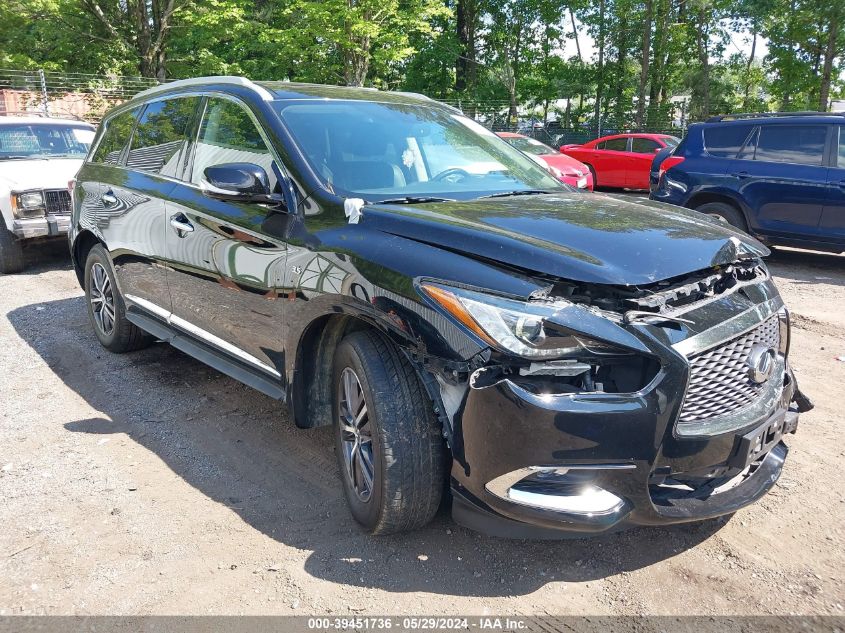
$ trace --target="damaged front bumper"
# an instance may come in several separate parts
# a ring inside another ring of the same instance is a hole
[[[779,478],[788,450],[781,437],[797,430],[799,412],[812,407],[789,374],[781,397],[773,411],[744,428],[704,438],[685,440],[665,436],[666,420],[659,415],[661,389],[631,397],[597,394],[544,397],[529,393],[509,381],[469,393],[462,419],[460,458],[455,460],[452,474],[453,514],[456,521],[470,528],[493,535],[514,538],[560,538],[601,533],[637,525],[660,525],[702,520],[732,513],[764,496]]]
[[[48,215],[48,216],[36,218],[17,218],[14,220],[11,232],[19,239],[29,239],[41,237],[49,237],[67,235],[70,222],[70,215]]]

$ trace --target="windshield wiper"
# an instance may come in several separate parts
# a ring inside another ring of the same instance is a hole
[[[549,190],[528,189],[524,190],[518,190],[503,192],[482,196],[477,199],[495,198],[516,196],[533,195],[551,194],[555,192]]]
[[[452,202],[456,200],[450,198],[427,196],[407,196],[405,197],[400,197],[381,200],[374,203],[377,204],[414,204],[440,202]]]
[[[28,155],[0,155],[0,160],[18,160],[29,159],[33,157],[29,155]]]

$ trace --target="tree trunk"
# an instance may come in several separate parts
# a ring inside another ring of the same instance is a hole
[[[752,25],[753,32],[751,49],[746,67],[745,87],[742,110],[749,111],[751,108],[750,100],[751,78],[751,71],[755,57],[758,33],[758,29],[756,21]]]
[[[614,106],[613,110],[616,128],[620,128],[625,126],[625,113],[629,110],[623,100],[626,75],[626,65],[628,50],[628,38],[630,26],[626,15],[623,13],[620,17],[616,41],[617,53],[615,84]]]
[[[574,13],[570,4],[568,8],[570,16],[572,27],[574,41],[575,41],[577,57],[580,63],[583,63],[583,59],[581,51],[580,42],[576,25]]]
[[[604,64],[605,42],[605,0],[599,0],[599,30],[596,95],[594,109],[594,125],[597,137],[601,135],[601,122],[602,102],[604,82]]]
[[[641,69],[639,82],[638,99],[636,119],[636,127],[643,128],[645,121],[646,95],[646,91],[649,75],[650,52],[651,42],[651,34],[653,15],[653,4],[652,0],[645,0],[645,17],[643,26],[641,50]]]
[[[476,48],[477,18],[478,14],[477,5],[477,0],[458,0],[456,8],[456,28],[459,45],[459,54],[456,60],[456,67],[455,88],[456,92],[474,91],[477,81]]]
[[[701,83],[700,87],[701,101],[699,117],[706,118],[710,113],[710,76],[709,59],[707,23],[707,13],[703,6],[698,10],[696,30],[696,39],[699,61],[701,68]]]
[[[831,16],[829,22],[829,31],[825,51],[825,57],[819,93],[819,99],[818,110],[821,112],[827,112],[829,105],[829,98],[832,74],[833,61],[837,51],[837,39],[839,27],[839,15],[834,11]]]

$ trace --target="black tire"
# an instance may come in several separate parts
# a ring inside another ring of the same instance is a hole
[[[123,353],[148,347],[155,339],[132,323],[126,317],[125,304],[115,282],[115,275],[105,249],[98,244],[92,247],[88,254],[85,265],[84,283],[88,315],[95,334],[104,348],[116,353]],[[108,303],[105,295],[100,303],[92,299],[92,295],[103,295],[97,289],[97,278],[101,271],[106,275],[111,297],[111,327],[105,327],[100,319],[96,315],[98,311],[95,305]]]
[[[446,449],[431,402],[414,368],[396,349],[374,331],[358,331],[344,338],[335,352],[333,374],[333,409],[336,451],[344,490],[353,517],[370,534],[385,534],[411,530],[427,524],[435,515],[440,504],[445,482],[447,464]],[[341,422],[341,412],[345,410],[343,400],[343,381],[347,370],[351,370],[357,379],[366,409],[365,420],[360,427],[359,455],[367,455],[365,439],[368,435],[372,475],[369,497],[362,495],[351,474],[347,455],[351,435]]]
[[[6,228],[4,219],[0,216],[0,274],[11,274],[21,272],[24,267],[23,249],[20,241]]]
[[[740,211],[729,204],[720,202],[708,202],[695,208],[700,212],[722,220],[735,227],[747,233],[748,229],[745,219]]]
[[[593,188],[595,189],[599,186],[596,172],[592,165],[588,164],[584,163],[588,168],[592,176],[593,182]]]

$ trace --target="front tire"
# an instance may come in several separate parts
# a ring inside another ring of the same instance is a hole
[[[23,249],[20,241],[8,230],[2,217],[0,217],[0,274],[11,274],[21,272],[24,267]]]
[[[730,225],[743,231],[748,233],[748,228],[745,220],[741,213],[734,207],[726,203],[718,202],[710,202],[702,205],[696,208],[697,211],[730,224]]]
[[[385,534],[411,530],[428,524],[439,508],[446,476],[446,449],[431,402],[416,372],[407,359],[374,331],[358,331],[344,338],[335,352],[333,373],[334,399],[333,408],[336,450],[345,494],[353,517],[369,534]]]
[[[90,251],[86,260],[84,282],[89,318],[97,338],[106,349],[116,353],[122,353],[137,350],[150,345],[154,339],[127,319],[125,305],[117,287],[113,270],[105,249],[97,243]]]

